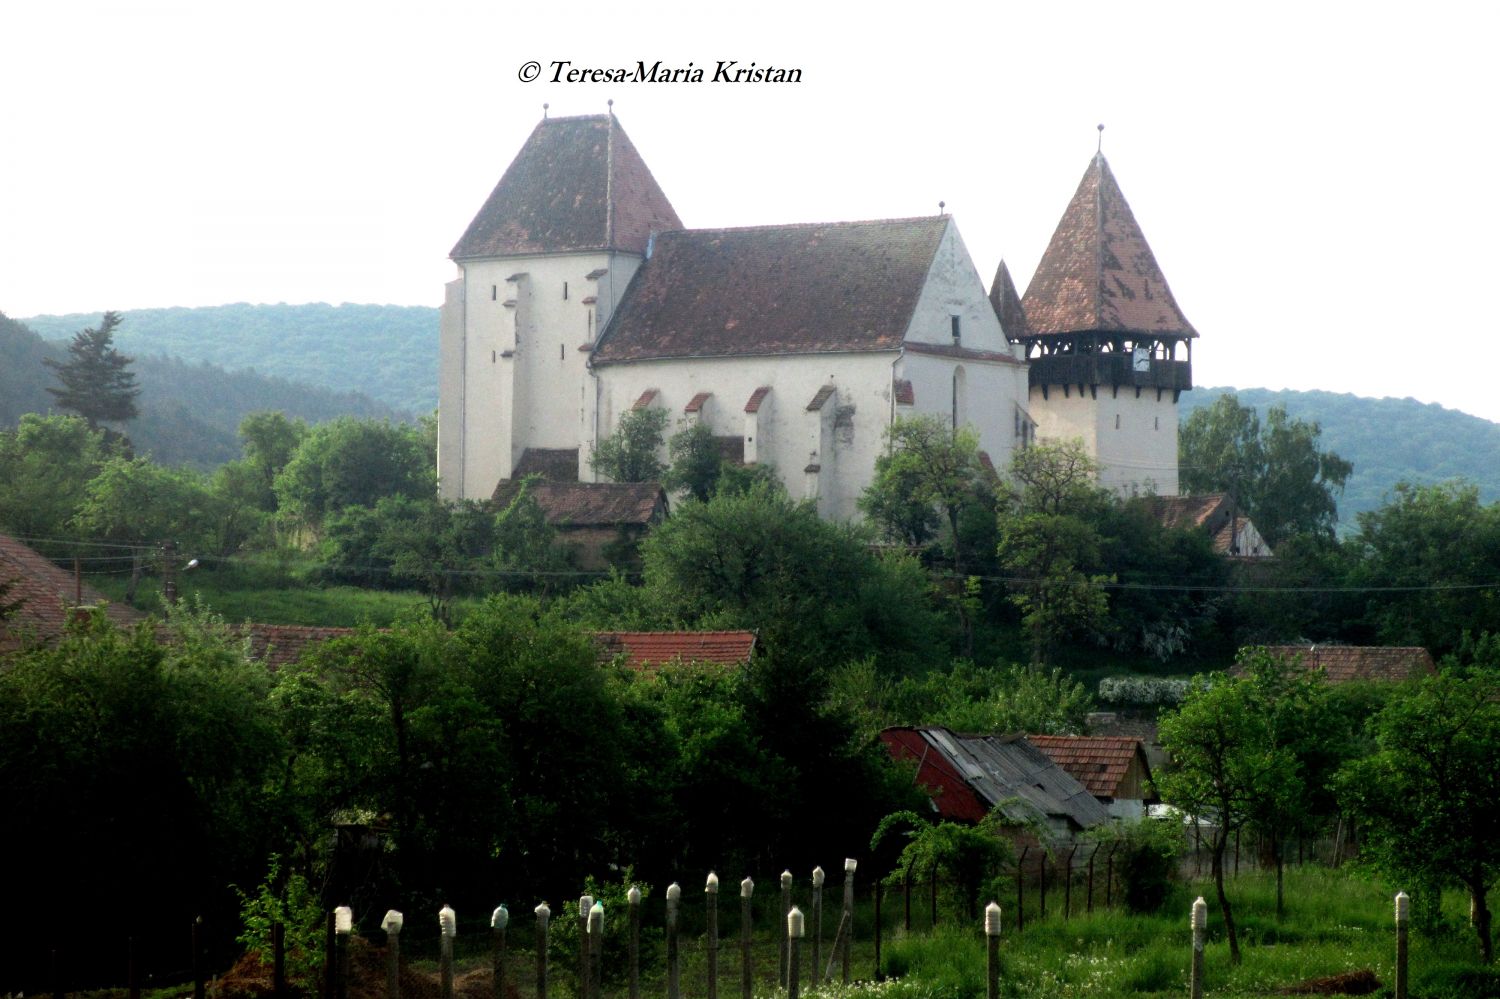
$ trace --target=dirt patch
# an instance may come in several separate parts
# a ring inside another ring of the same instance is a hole
[[[1309,980],[1278,990],[1278,995],[1370,995],[1382,987],[1372,970],[1365,969],[1346,973]]]
[[[350,944],[348,999],[387,999],[386,953],[383,947],[373,947],[356,937]],[[253,950],[243,956],[232,968],[218,979],[216,997],[220,999],[267,999],[274,994],[271,963]],[[404,965],[400,971],[399,982],[402,999],[439,999],[442,990],[438,972],[420,972]],[[455,973],[454,992],[456,999],[493,999],[493,973],[488,967]],[[289,985],[289,995],[294,999],[305,999],[318,994],[317,982],[305,988]],[[521,999],[514,983],[507,985],[507,999]]]

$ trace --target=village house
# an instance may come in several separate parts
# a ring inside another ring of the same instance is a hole
[[[1398,683],[1437,674],[1437,668],[1429,651],[1422,647],[1321,645],[1320,644],[1267,646],[1265,651],[1287,663],[1310,670],[1321,671],[1324,681],[1331,684],[1355,682],[1375,682]]]
[[[1079,439],[1100,464],[1102,483],[1121,492],[1176,493],[1177,399],[1191,384],[1190,346],[1197,333],[1182,315],[1102,155],[1093,158],[1023,300],[1002,263],[987,291],[951,216],[687,230],[615,116],[543,118],[451,252],[460,273],[447,287],[440,325],[439,489],[447,498],[489,498],[500,484],[543,464],[579,482],[595,482],[592,452],[631,409],[654,406],[670,413],[669,431],[706,423],[730,460],[772,466],[793,496],[811,499],[826,518],[852,519],[894,419],[921,414],[975,429],[988,460],[998,467],[1037,436]]]
[[[9,614],[0,614],[0,655],[33,646],[50,644],[63,636],[73,615],[81,608],[99,608],[116,625],[126,627],[144,621],[144,616],[128,606],[111,602],[101,593],[82,581],[81,575],[66,571],[33,549],[12,537],[0,533],[0,586],[10,585],[0,596],[0,606],[14,605]]]
[[[1112,818],[1136,820],[1145,816],[1148,806],[1158,801],[1151,784],[1152,772],[1142,740],[1127,737],[1042,735],[1029,735],[1025,738],[1071,775],[1105,806]]]
[[[1273,556],[1271,548],[1247,516],[1240,512],[1233,498],[1226,493],[1146,497],[1153,514],[1165,528],[1200,530],[1211,538],[1215,552],[1228,558],[1239,560],[1267,559]]]
[[[1022,735],[960,735],[938,726],[902,727],[885,728],[879,737],[894,760],[915,764],[914,783],[931,795],[933,811],[947,821],[978,823],[997,807],[1005,818],[1037,828],[1049,840],[1070,840],[1086,829],[1107,823],[1111,813],[1081,783]]]

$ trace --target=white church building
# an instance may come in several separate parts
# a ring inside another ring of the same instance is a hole
[[[1177,492],[1177,397],[1191,386],[1190,343],[1197,334],[1181,314],[1102,155],[1093,159],[1023,299],[1018,296],[1003,262],[987,292],[951,216],[704,230],[686,229],[613,114],[541,120],[451,253],[460,273],[447,287],[441,322],[438,479],[445,498],[490,498],[501,482],[537,471],[551,479],[595,481],[590,454],[632,408],[661,407],[671,414],[668,434],[695,420],[708,424],[728,458],[773,466],[793,496],[811,498],[828,518],[851,519],[895,418],[926,413],[974,430],[997,468],[1035,437],[1082,439],[1111,489],[1173,495]]]

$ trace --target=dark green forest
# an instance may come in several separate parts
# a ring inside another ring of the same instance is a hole
[[[418,414],[431,412],[437,404],[438,318],[436,307],[344,304],[257,305],[239,303],[212,307],[127,310],[115,344],[128,355],[163,355],[302,382],[339,392],[359,392],[399,410]],[[98,313],[39,317],[22,320],[47,340],[61,340],[99,320]]]
[[[1355,466],[1338,503],[1341,534],[1354,529],[1358,513],[1378,510],[1401,480],[1429,486],[1461,477],[1478,487],[1482,502],[1500,500],[1500,424],[1434,404],[1424,404],[1414,399],[1372,398],[1332,392],[1206,387],[1182,395],[1181,418],[1185,420],[1226,393],[1234,392],[1242,405],[1252,407],[1263,416],[1273,406],[1283,406],[1291,418],[1320,424],[1323,444]]]
[[[130,422],[129,433],[136,450],[166,465],[185,465],[208,470],[238,458],[242,450],[236,431],[246,414],[259,410],[280,410],[295,418],[319,423],[341,415],[385,419],[402,416],[394,408],[356,392],[319,388],[250,371],[226,371],[202,358],[187,359],[139,352],[133,364],[141,389],[138,418]],[[63,347],[46,339],[27,326],[0,314],[0,428],[13,428],[24,413],[44,413],[55,407],[46,387],[55,380],[42,361],[63,357]],[[127,342],[135,313],[121,326],[119,339]],[[65,332],[69,337],[86,323],[81,322]]]

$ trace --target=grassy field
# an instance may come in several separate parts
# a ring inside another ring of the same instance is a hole
[[[1228,891],[1241,932],[1242,965],[1232,968],[1217,906],[1210,900],[1209,942],[1206,951],[1206,994],[1221,997],[1265,997],[1312,979],[1369,969],[1387,989],[1394,981],[1393,899],[1384,887],[1350,873],[1311,867],[1287,872],[1287,917],[1279,924],[1274,917],[1274,883],[1269,875],[1245,875],[1235,880]],[[1189,914],[1193,897],[1214,898],[1211,882],[1178,887],[1161,915],[1137,917],[1117,910],[1063,920],[1028,923],[1024,931],[1004,936],[1001,951],[1002,994],[1017,999],[1070,999],[1074,997],[1180,997],[1186,994],[1190,949]],[[895,995],[934,998],[984,995],[984,946],[977,927],[949,926],[895,940],[884,949],[882,971],[904,983]],[[1445,899],[1446,927],[1437,935],[1412,934],[1411,976],[1413,999],[1494,999],[1500,995],[1500,973],[1479,967],[1473,933],[1457,915],[1467,912],[1466,900],[1454,892]]]

